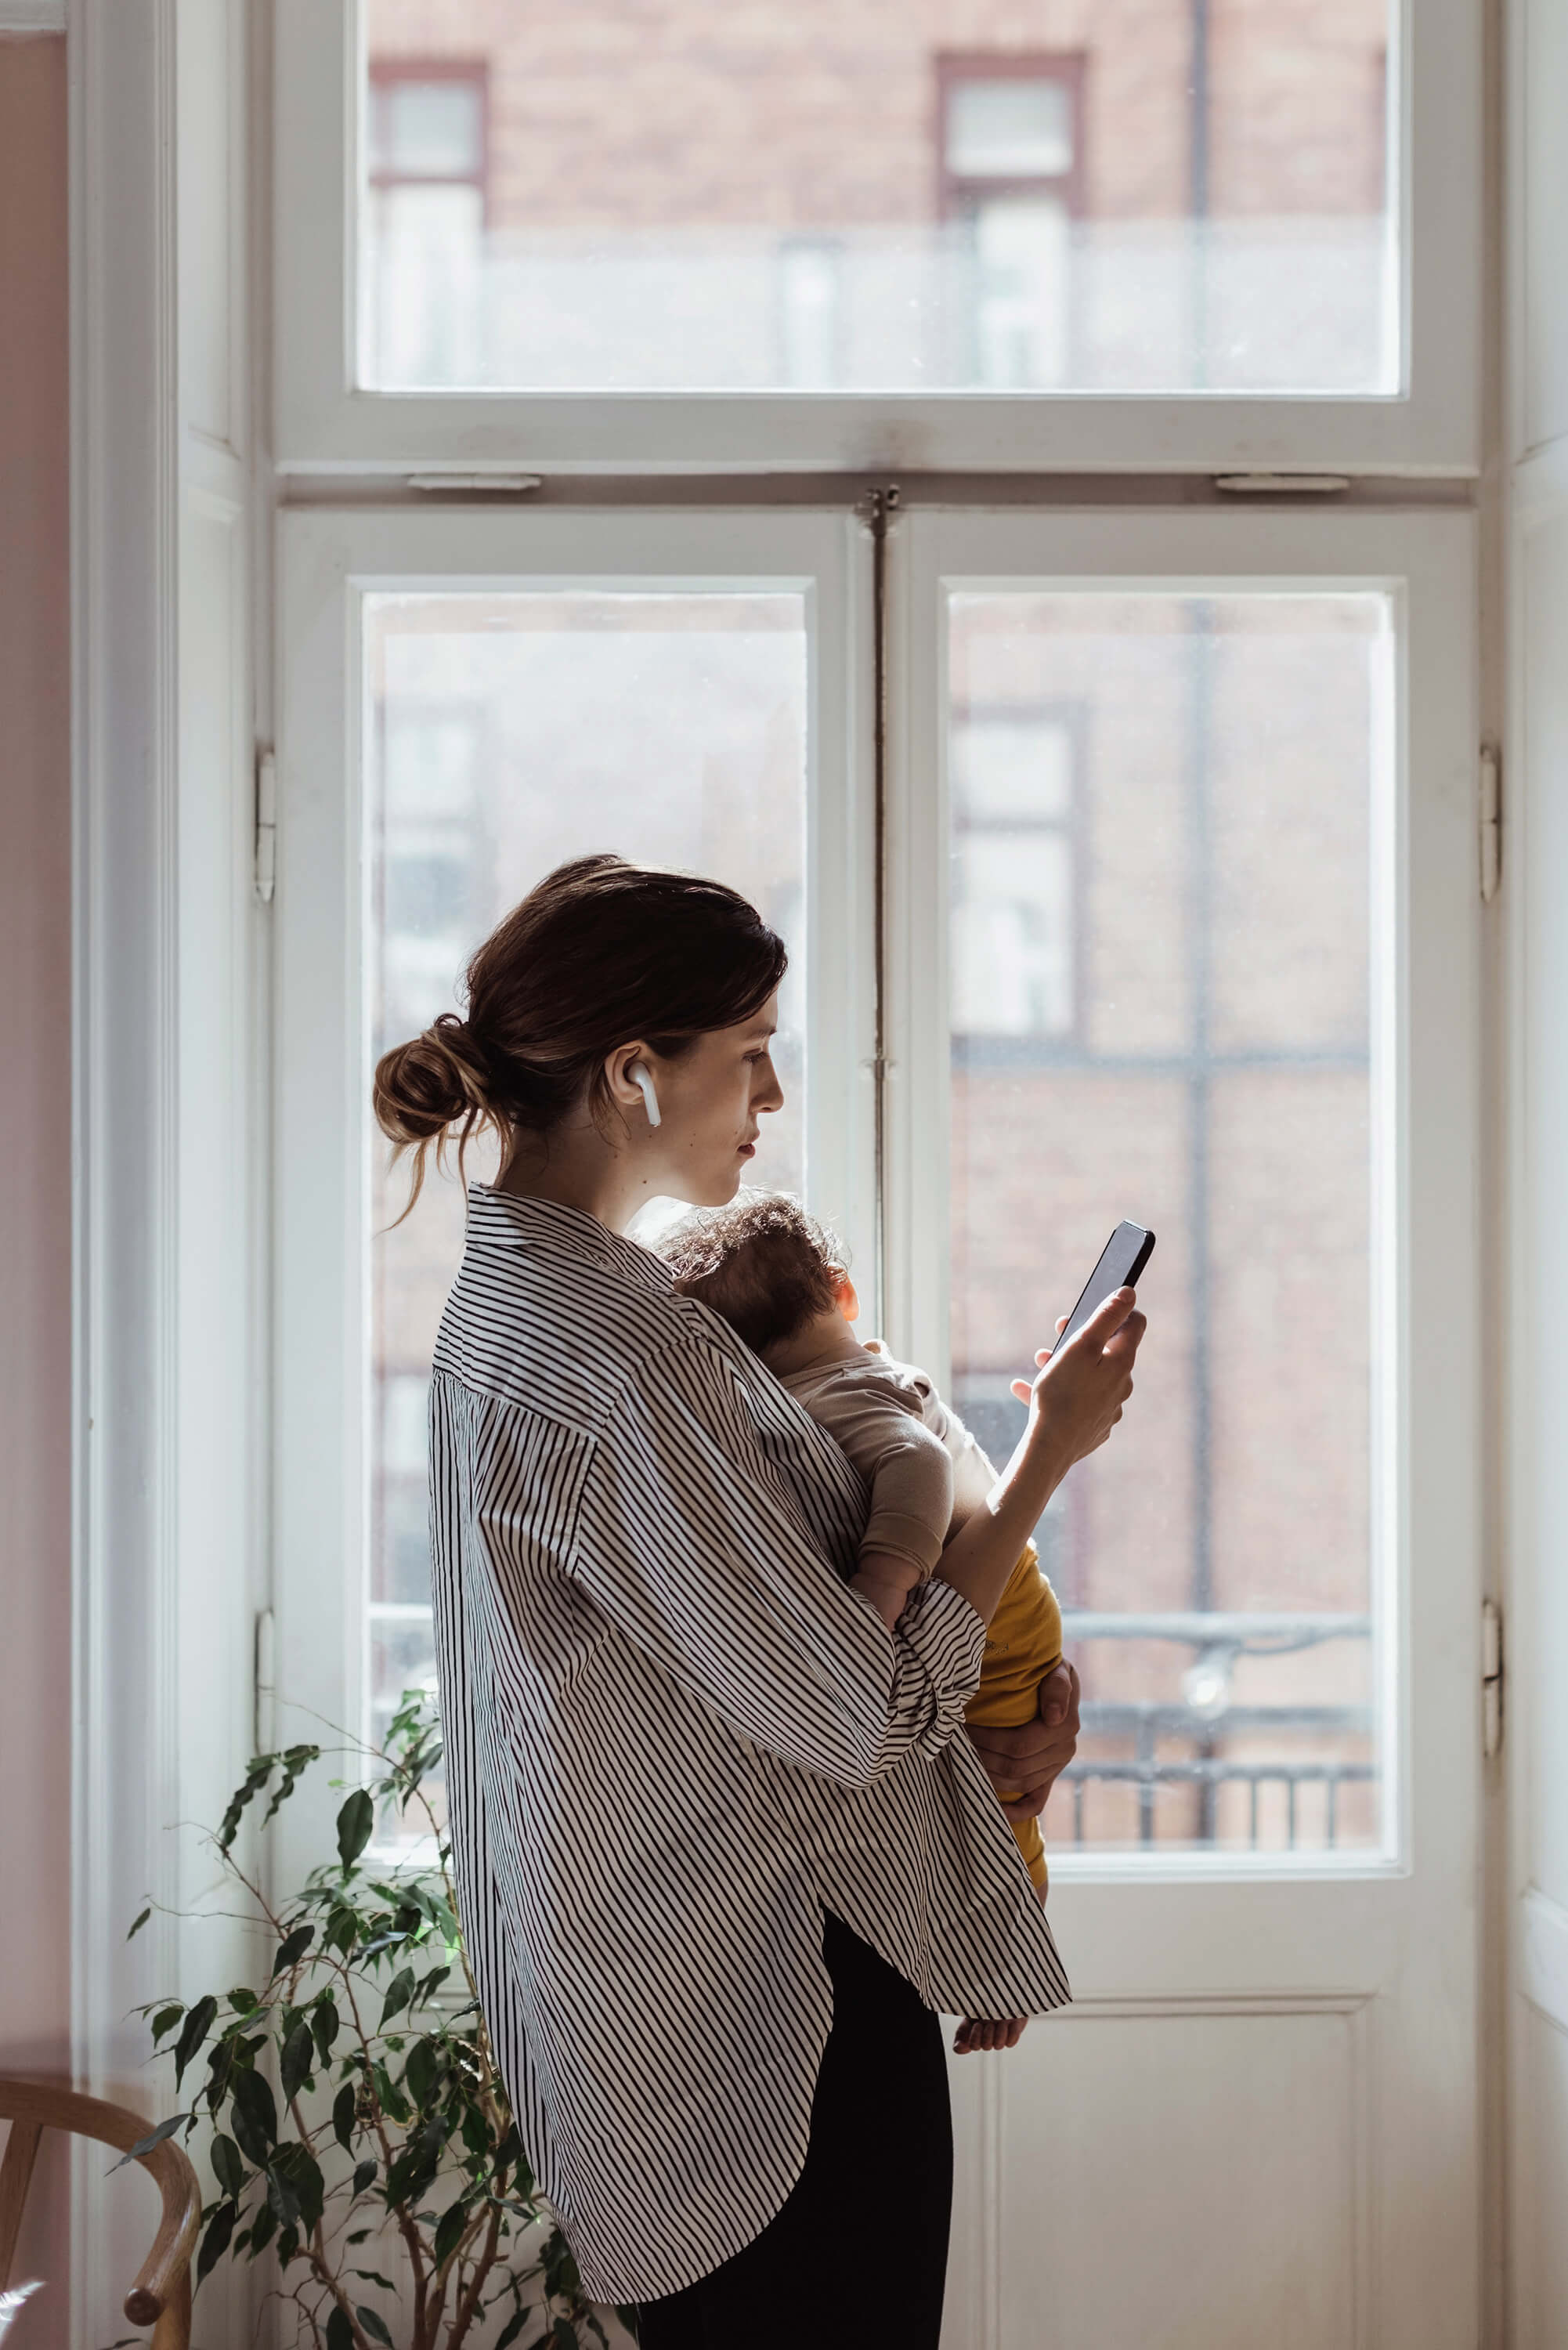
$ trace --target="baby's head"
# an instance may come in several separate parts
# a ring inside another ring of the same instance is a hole
[[[742,1191],[732,1203],[688,1216],[655,1243],[657,1253],[670,1269],[678,1293],[698,1298],[725,1319],[753,1352],[763,1356],[820,1317],[841,1313],[852,1319],[858,1309],[840,1250],[830,1232],[788,1194]]]

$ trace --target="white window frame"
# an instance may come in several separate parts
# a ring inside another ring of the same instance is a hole
[[[357,387],[358,296],[355,217],[361,73],[358,0],[276,0],[275,169],[276,463],[286,471],[337,473],[435,469],[690,473],[877,469],[1163,473],[1313,469],[1366,474],[1475,474],[1480,463],[1482,5],[1473,0],[1391,0],[1389,52],[1390,198],[1404,380],[1396,393],[1373,395],[1057,394],[622,393],[381,392]]]
[[[861,1265],[874,1263],[874,800],[868,786],[871,711],[862,616],[869,609],[866,531],[842,508],[811,512],[296,511],[283,517],[280,553],[279,809],[274,1015],[275,1045],[275,1581],[280,1736],[310,1737],[309,1714],[357,1728],[364,1717],[364,1589],[358,1564],[366,1558],[369,1110],[364,1050],[364,834],[361,616],[367,594],[552,589],[803,592],[809,628],[806,1018],[810,1035],[806,1149],[813,1196],[832,1204]],[[277,1823],[283,1869],[318,1855],[333,1796],[304,1787]]]
[[[1412,1648],[1411,1561],[1419,1561],[1424,1607],[1471,1629],[1479,1605],[1478,1198],[1479,904],[1474,893],[1475,525],[1463,514],[975,511],[912,512],[894,601],[892,670],[913,686],[894,702],[888,815],[886,1270],[888,1331],[894,1347],[947,1377],[949,1208],[946,1162],[929,1140],[950,1131],[946,958],[947,801],[943,600],[949,588],[1388,591],[1398,613],[1396,801],[1383,850],[1392,861],[1389,1007],[1373,1055],[1386,1075],[1377,1112],[1386,1182],[1376,1205],[1384,1285],[1374,1305],[1384,1371],[1383,1488],[1373,1487],[1384,1727],[1384,1850],[1334,1861],[1216,1852],[1081,1855],[1053,1846],[1053,1880],[1359,1877],[1407,1874],[1413,1846],[1412,1787],[1461,1821],[1474,1814],[1474,1755],[1453,1726],[1466,1720],[1471,1656]],[[1412,1673],[1419,1670],[1421,1703],[1411,1712]],[[937,675],[935,692],[911,682]]]

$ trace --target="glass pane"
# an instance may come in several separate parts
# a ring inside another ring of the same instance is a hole
[[[957,81],[947,111],[946,161],[949,171],[958,176],[983,177],[1059,176],[1070,171],[1074,158],[1074,113],[1071,91],[1063,81],[1021,76],[997,81],[966,76]]]
[[[367,200],[361,216],[361,380],[379,388],[934,391],[993,388],[1075,391],[1394,392],[1399,381],[1397,273],[1388,205],[1388,0],[1329,0],[1316,8],[1143,0],[1068,10],[1060,0],[921,0],[916,7],[846,10],[834,0],[760,0],[713,33],[713,12],[689,0],[576,0],[569,9],[474,7],[470,0],[363,0],[369,68],[366,155],[381,195],[391,179],[463,179],[481,198],[476,226]],[[450,271],[430,256],[437,231],[452,241]],[[440,309],[426,330],[409,311]]]
[[[804,1007],[807,639],[802,595],[559,592],[379,595],[367,598],[369,947],[367,1068],[382,1051],[457,1006],[465,960],[500,918],[544,873],[571,855],[610,848],[635,861],[713,873],[746,893],[792,946],[774,1053],[787,1105],[764,1121],[753,1180],[763,1187],[804,1188]],[[394,1227],[407,1187],[372,1136],[371,1408],[368,1687],[371,1732],[380,1730],[402,1690],[433,1679],[425,1500],[425,1407],[434,1332],[462,1248],[462,1207],[454,1168],[431,1180],[414,1213]],[[493,1168],[476,1151],[468,1171],[488,1177]]]
[[[1039,1529],[1085,1696],[1079,1757],[1046,1817],[1054,1845],[1359,1856],[1383,1847],[1372,1399],[1382,1368],[1375,1324],[1378,1100],[1372,1051],[1385,913],[1372,889],[1379,811],[1390,806],[1392,611],[1382,594],[1007,593],[956,593],[950,599],[951,1328],[954,1401],[999,1459],[1023,1424],[1007,1382],[1076,1295],[1112,1227],[1126,1216],[1158,1236],[1142,1293],[1152,1315],[1131,1414],[1111,1444],[1075,1470]]]

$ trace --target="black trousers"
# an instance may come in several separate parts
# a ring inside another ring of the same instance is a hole
[[[824,1956],[834,1982],[834,2019],[815,2088],[808,2150],[802,2174],[781,2209],[758,2238],[695,2285],[641,2305],[640,2350],[938,2350],[949,2244],[953,2142],[941,2023],[904,1980],[835,1916],[825,1920]]]

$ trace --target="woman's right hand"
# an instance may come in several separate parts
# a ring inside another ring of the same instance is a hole
[[[1053,1459],[1056,1482],[1074,1463],[1105,1443],[1133,1391],[1133,1367],[1147,1318],[1136,1309],[1136,1292],[1125,1287],[1109,1296],[1066,1346],[1054,1352],[1042,1348],[1035,1357],[1041,1367],[1033,1381],[1013,1380],[1012,1394],[1031,1407],[1027,1444],[1046,1447]],[[1065,1327],[1066,1316],[1056,1324],[1058,1334]]]

